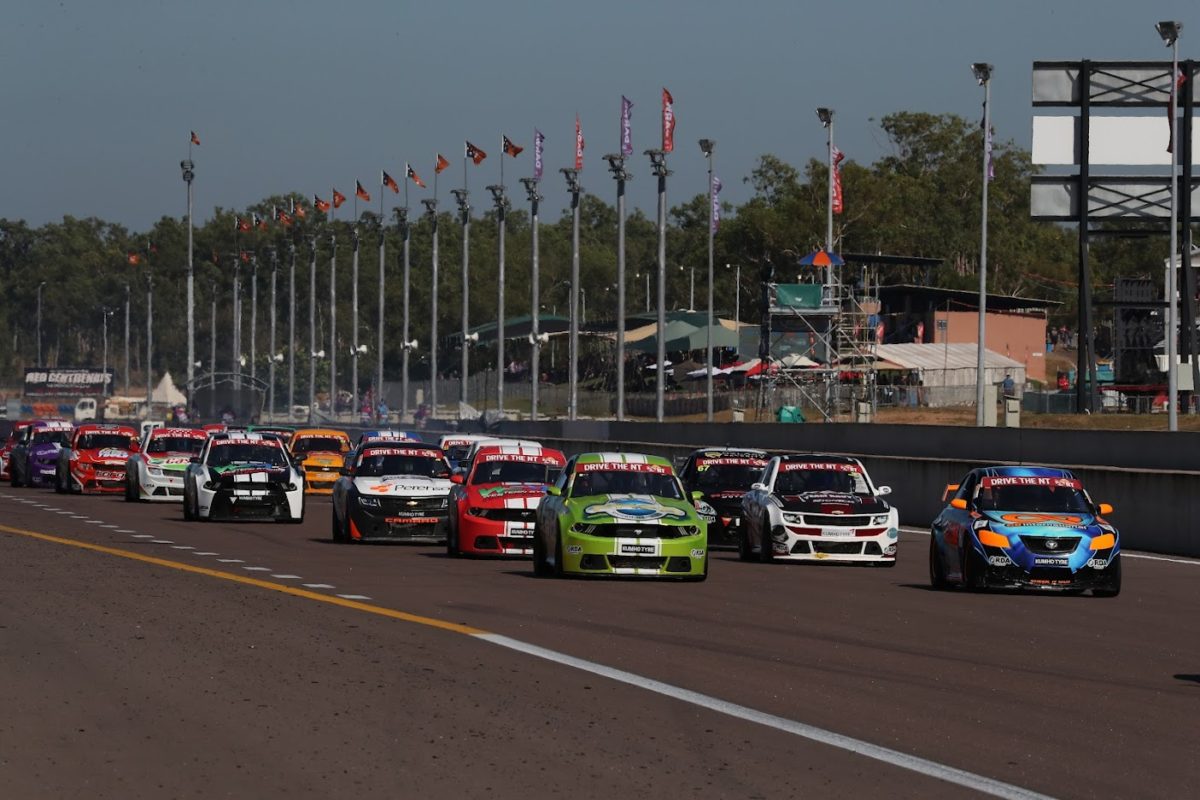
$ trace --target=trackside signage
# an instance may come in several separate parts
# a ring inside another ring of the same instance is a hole
[[[101,395],[112,385],[114,374],[112,369],[104,370],[92,368],[27,368],[25,372],[24,385],[24,395],[30,396]]]

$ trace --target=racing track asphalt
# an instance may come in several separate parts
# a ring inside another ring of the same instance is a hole
[[[327,501],[310,500],[304,525],[184,523],[176,505],[150,505],[0,488],[0,784],[6,797],[542,797],[702,796],[707,797],[958,797],[962,786],[455,632],[379,615],[387,608],[479,629],[1041,793],[1060,797],[1187,796],[1194,792],[1200,767],[1192,737],[1200,704],[1200,641],[1192,613],[1200,562],[1126,559],[1120,598],[933,592],[926,587],[926,536],[905,533],[896,569],[743,564],[731,553],[713,553],[710,580],[701,584],[534,579],[526,562],[447,559],[439,547],[332,545]],[[30,536],[31,531],[192,567],[192,572]],[[253,586],[216,576],[219,572],[265,582]]]

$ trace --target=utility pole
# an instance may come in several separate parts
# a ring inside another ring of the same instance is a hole
[[[330,410],[331,418],[336,421],[337,416],[337,348],[336,313],[336,235],[331,226],[330,235],[330,272],[331,276],[330,287],[330,347],[329,351],[330,369]]]
[[[658,249],[657,321],[656,407],[656,421],[663,422],[665,414],[666,353],[665,349],[666,265],[666,179],[671,173],[666,164],[666,153],[662,150],[648,150],[644,152],[650,159],[652,173],[658,180],[658,203],[657,207]]]
[[[276,359],[277,303],[277,276],[278,260],[276,248],[272,247],[270,251],[271,269],[269,332],[270,343],[269,354],[269,384],[268,415],[272,416],[276,413],[275,402],[276,376]]]
[[[425,214],[430,221],[432,242],[431,265],[431,308],[430,361],[431,379],[430,400],[431,418],[436,418],[438,403],[438,293],[439,289],[438,272],[438,230],[437,201],[436,196],[431,199],[422,199],[422,203],[426,208]]]
[[[634,177],[625,169],[625,155],[606,155],[610,170],[617,183],[618,245],[617,252],[617,329],[616,389],[617,387],[616,419],[622,422],[625,418],[625,328],[626,306],[626,215],[625,205],[626,183]]]
[[[713,293],[714,273],[713,263],[714,259],[714,242],[715,230],[713,212],[713,204],[716,200],[716,188],[714,184],[713,156],[715,148],[715,140],[701,139],[699,145],[708,162],[708,197],[709,201],[708,230],[707,322],[706,341],[706,421],[712,422],[714,417],[714,367],[712,333],[714,322],[714,297]],[[693,270],[693,289],[694,287],[694,268]]]
[[[250,334],[250,376],[252,381],[256,381],[257,354],[256,350],[257,332],[257,252],[252,252],[251,257],[251,311]]]
[[[379,256],[377,326],[377,357],[374,400],[375,404],[372,414],[379,408],[384,399],[384,350],[385,328],[385,301],[386,279],[385,257],[386,247],[386,231],[384,218],[381,212],[379,219]],[[381,424],[386,425],[387,419],[380,420]]]
[[[464,181],[464,188],[452,190],[461,215],[462,237],[461,311],[462,321],[461,362],[460,385],[460,404],[467,405],[469,398],[468,389],[469,367],[469,278],[469,249],[470,215],[469,194]]]
[[[147,407],[148,414],[152,409],[152,389],[153,321],[153,288],[151,275],[147,271],[147,330],[146,353],[146,373]]]
[[[410,229],[408,216],[407,193],[408,189],[406,181],[406,206],[395,210],[402,246],[402,340],[404,344],[402,351],[401,421],[406,420],[409,411],[408,398],[409,394],[410,326],[410,270],[409,249]]]
[[[351,370],[352,394],[351,411],[352,417],[356,419],[359,412],[358,362],[360,353],[358,348],[359,320],[358,293],[358,274],[360,238],[356,218],[356,223],[352,231],[352,303]]]
[[[317,347],[316,316],[317,252],[317,235],[309,236],[310,259],[309,302],[309,363],[308,424],[313,425],[315,406]]]
[[[125,286],[124,321],[124,393],[127,397],[130,392],[130,311],[131,305],[130,288],[130,284],[126,281]]]
[[[194,177],[194,164],[190,157],[191,146],[189,143],[189,158],[181,162],[182,177],[187,186],[187,215],[188,227],[187,250],[186,302],[187,344],[187,368],[186,372],[189,409],[191,411],[192,395],[194,391],[195,339],[194,284],[193,243],[193,205],[192,184]]]
[[[983,130],[984,148],[982,170],[982,181],[979,283],[978,334],[976,393],[977,412],[976,417],[976,426],[983,427],[985,418],[986,344],[986,302],[988,211],[988,192],[990,165],[990,82],[993,67],[989,64],[977,63],[971,66],[977,81],[984,89],[984,113]],[[1083,380],[1084,376],[1080,375],[1079,380]]]
[[[502,417],[504,412],[505,338],[505,252],[506,212],[509,206],[503,183],[486,187],[492,194],[497,215],[498,227],[497,328],[497,411]],[[501,164],[503,164],[503,153],[501,153]]]
[[[209,363],[210,381],[209,385],[210,391],[209,415],[210,419],[215,419],[216,415],[215,403],[216,403],[215,387],[217,330],[217,313],[218,287],[215,281],[211,285],[210,328],[210,358]]]
[[[569,303],[570,330],[569,335],[569,386],[568,419],[573,420],[577,419],[578,407],[579,317],[580,281],[580,195],[582,189],[579,183],[579,170],[571,168],[564,168],[559,171],[564,175],[571,197],[572,223],[572,254]]]
[[[543,198],[538,192],[538,178],[522,178],[520,180],[524,187],[531,205],[531,329],[529,340],[531,347],[530,367],[531,375],[531,406],[530,419],[536,421],[538,418],[539,385],[540,377],[540,350],[542,342],[539,331],[540,313],[539,280],[539,203]]]
[[[288,293],[289,303],[289,326],[288,354],[289,363],[287,417],[289,421],[294,421],[293,411],[295,399],[295,356],[296,340],[295,336],[296,292],[295,274],[296,270],[296,245],[294,240],[290,240],[288,244],[289,254],[289,289]]]

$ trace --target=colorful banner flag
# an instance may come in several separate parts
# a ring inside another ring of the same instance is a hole
[[[1178,92],[1183,86],[1187,79],[1187,75],[1176,64],[1175,69],[1175,78],[1171,87],[1170,98],[1168,106],[1168,118],[1170,127],[1168,144],[1166,149],[1168,153],[1174,153],[1174,143],[1177,112],[1176,113]]]
[[[411,166],[406,163],[406,174],[407,178],[413,181],[419,188],[426,188],[426,185]]]
[[[439,153],[436,160],[435,167],[435,173],[439,174],[449,166],[450,162]]]
[[[623,95],[621,101],[621,151],[622,155],[627,157],[633,155],[633,149],[631,131],[631,111],[633,107],[633,103]]]
[[[254,226],[264,231],[269,230],[269,224],[267,220],[258,216],[257,213],[252,213],[252,215]]]
[[[993,156],[993,132],[991,128],[986,131],[985,140],[985,148],[987,164],[987,177],[989,182],[995,179],[995,174]]]
[[[346,197],[334,188],[332,197],[333,199],[332,204],[334,209],[338,208],[346,201]]]
[[[676,121],[673,109],[673,98],[670,92],[664,87],[662,91],[662,152],[667,153],[672,152],[674,147],[674,133]]]
[[[320,198],[316,195],[314,195],[313,202],[314,207],[317,211],[324,212],[328,212],[331,207],[330,203]]]
[[[465,156],[473,161],[474,165],[479,165],[487,156],[486,152],[466,141],[465,144]]]
[[[399,187],[397,183],[386,171],[382,171],[381,184],[385,187],[390,188],[395,194],[399,194]]]
[[[200,140],[198,136],[194,131],[190,131],[190,140],[191,144],[198,146],[201,144]]]
[[[142,262],[142,256],[137,253],[131,252],[127,254],[127,260],[128,264],[136,266]]]
[[[575,170],[582,170],[583,166],[583,155],[585,143],[581,128],[581,123],[579,115],[577,113],[575,128]]]
[[[251,259],[251,254],[246,251],[240,251],[240,260],[244,263],[249,263]]]
[[[719,178],[714,176],[712,180],[711,191],[711,230],[714,234],[718,231],[720,220],[720,204],[719,195],[722,189],[722,184]]]
[[[304,219],[307,213],[303,205],[302,201],[298,201],[293,197],[291,206],[292,210],[292,214],[295,218]]]
[[[357,198],[361,199],[365,202],[370,202],[371,196],[358,180],[356,180],[356,189],[355,193]]]
[[[534,172],[533,177],[535,181],[540,181],[543,175],[544,161],[544,144],[545,138],[543,134],[535,128],[534,133]]]
[[[516,158],[522,152],[524,148],[516,145],[506,136],[502,135],[503,145],[503,152],[511,157]]]
[[[282,209],[277,209],[276,214],[276,218],[282,226],[289,227],[293,224],[293,219],[287,212]]]
[[[248,232],[252,230],[252,225],[250,221],[239,217],[240,216],[235,216],[235,231],[242,232]]]
[[[840,164],[845,158],[844,154],[835,146],[832,151],[833,157],[833,190],[832,213],[839,216],[843,211],[843,202],[842,181],[840,169]]]

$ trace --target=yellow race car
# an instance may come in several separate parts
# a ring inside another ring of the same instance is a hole
[[[345,456],[349,453],[351,446],[349,435],[343,431],[328,429],[301,429],[294,432],[289,440],[288,447],[294,459],[299,463],[306,472],[305,494],[330,494],[344,464]]]

